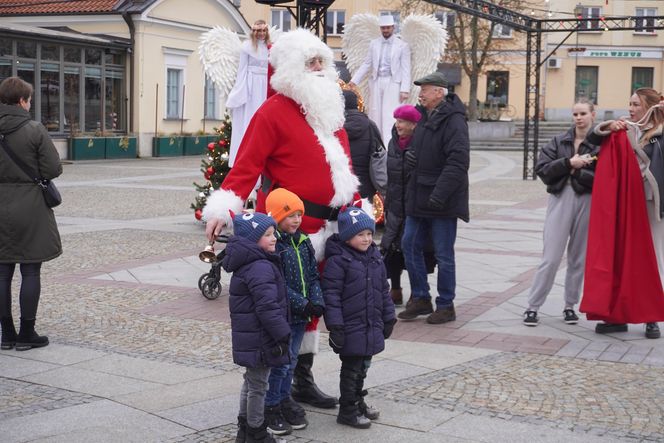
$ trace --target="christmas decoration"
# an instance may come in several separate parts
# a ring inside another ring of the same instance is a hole
[[[194,215],[197,220],[201,220],[202,216],[202,210],[206,203],[206,200],[212,191],[218,189],[225,178],[230,169],[228,166],[230,140],[232,127],[229,114],[225,114],[224,119],[218,128],[213,128],[219,140],[208,144],[208,150],[201,162],[200,170],[207,183],[201,185],[195,182],[193,184],[198,194],[194,203],[191,204],[191,208],[195,211]]]

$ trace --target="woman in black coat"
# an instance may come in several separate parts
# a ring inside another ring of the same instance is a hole
[[[405,266],[401,246],[401,239],[405,217],[405,196],[406,186],[409,176],[403,160],[405,152],[409,149],[413,133],[417,123],[421,117],[420,113],[413,105],[403,105],[395,109],[394,114],[396,121],[392,131],[392,137],[389,144],[387,165],[388,173],[388,184],[385,202],[385,230],[381,239],[380,247],[385,257],[385,263],[391,283],[390,295],[395,305],[401,305],[403,301],[403,295],[400,281],[402,272]]]
[[[365,113],[358,110],[358,100],[356,94],[352,91],[344,89],[343,93],[345,101],[345,120],[344,127],[348,136],[351,154],[351,161],[354,173],[358,178],[360,182],[359,192],[361,197],[371,200],[377,191],[371,180],[369,171],[371,154],[374,147],[379,143],[381,138],[378,129],[375,124]]]
[[[46,205],[41,188],[12,159],[5,149],[11,149],[13,154],[38,176],[49,180],[59,176],[63,172],[59,156],[44,126],[40,123],[32,120],[29,113],[33,89],[31,85],[17,77],[9,77],[0,84],[0,132],[6,141],[0,149],[0,321],[2,332],[1,349],[27,350],[48,345],[48,338],[37,334],[34,328],[40,294],[40,271],[42,262],[55,258],[63,252],[53,210]],[[19,264],[22,278],[19,298],[21,315],[20,332],[16,333],[11,311],[11,284],[17,263]]]

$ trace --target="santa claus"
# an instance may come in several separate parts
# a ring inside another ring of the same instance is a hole
[[[341,90],[337,83],[338,75],[334,66],[332,50],[307,30],[299,29],[283,34],[271,48],[269,60],[274,70],[270,83],[276,94],[270,97],[256,112],[243,138],[235,164],[219,189],[211,194],[203,211],[203,216],[207,222],[206,233],[209,240],[215,239],[223,228],[231,224],[229,209],[235,212],[241,211],[258,178],[262,175],[262,185],[257,197],[257,210],[264,211],[265,194],[280,186],[298,195],[304,204],[305,212],[300,229],[310,237],[318,259],[323,258],[325,240],[338,230],[336,221],[340,207],[359,199],[357,177],[352,173],[348,140],[344,128],[344,104]],[[314,352],[318,343],[316,334],[305,334],[294,376],[293,398],[320,407],[334,407],[336,400],[322,393],[315,385],[311,372]]]

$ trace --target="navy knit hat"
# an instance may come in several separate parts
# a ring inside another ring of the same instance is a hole
[[[351,206],[339,213],[338,218],[339,238],[343,241],[349,240],[363,230],[369,229],[373,233],[375,233],[375,221],[364,211],[360,208]]]
[[[274,219],[266,214],[256,212],[254,213],[243,213],[235,215],[233,219],[233,230],[235,235],[242,237],[257,243],[271,225],[276,229],[277,225]]]

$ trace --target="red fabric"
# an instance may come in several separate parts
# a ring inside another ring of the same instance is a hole
[[[637,159],[624,130],[610,134],[602,144],[595,175],[591,204],[583,299],[579,309],[591,320],[602,320],[609,323],[639,323],[664,321],[664,295],[661,283],[649,225],[642,178]]]

